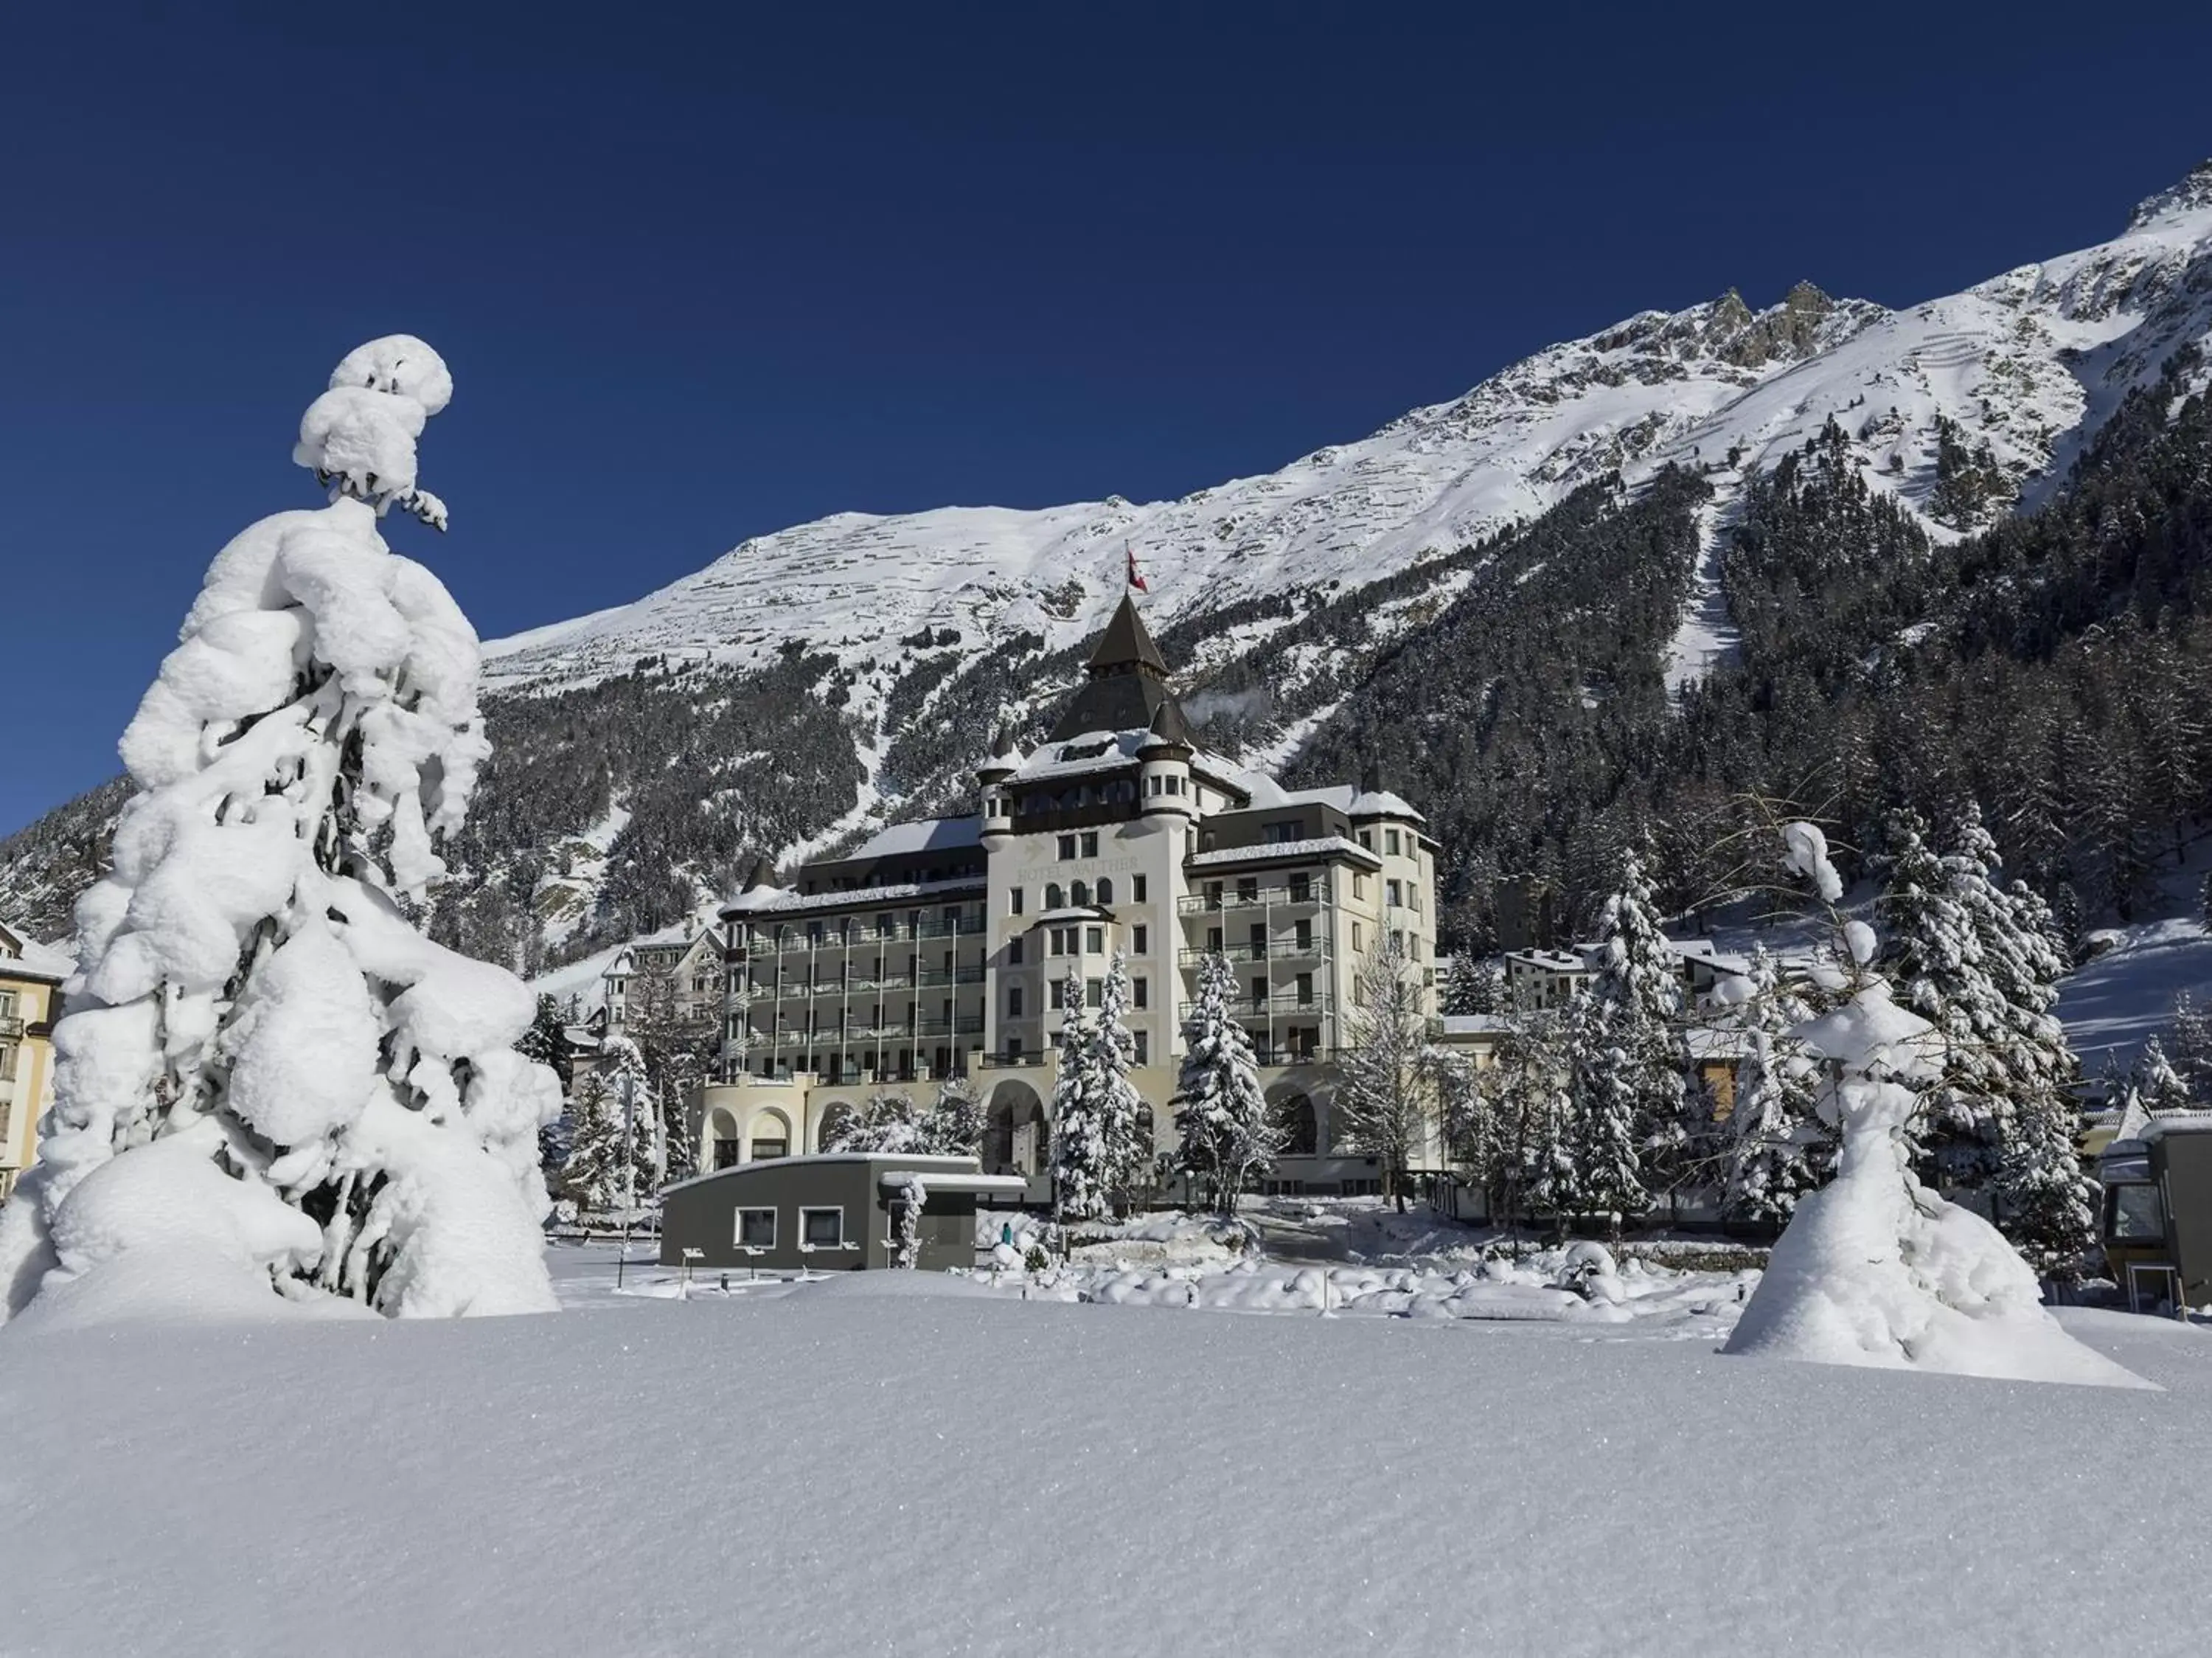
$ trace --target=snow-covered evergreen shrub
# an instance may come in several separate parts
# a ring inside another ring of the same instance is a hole
[[[921,1222],[927,1197],[927,1186],[921,1174],[910,1174],[900,1186],[895,1209],[894,1267],[912,1271],[918,1267],[921,1246]]]
[[[343,1299],[398,1316],[552,1310],[539,1223],[547,1209],[536,1133],[560,1108],[553,1073],[514,1050],[536,1008],[512,974],[430,944],[410,917],[444,869],[434,844],[460,826],[486,749],[477,708],[477,641],[465,618],[428,569],[390,551],[378,527],[392,506],[442,529],[446,508],[416,484],[416,438],[452,394],[447,367],[420,339],[393,335],[349,353],[303,417],[295,459],[331,488],[328,505],[265,517],[223,547],[119,747],[137,792],[121,814],[109,872],[77,905],[82,964],[55,1035],[58,1074],[40,1162],[0,1218],[0,1279],[7,1314],[96,1273],[112,1284],[161,1258],[169,1280],[254,1284],[300,1301]]]
[[[1814,1063],[1789,1032],[1810,1016],[1811,1009],[1784,984],[1773,956],[1760,945],[1754,951],[1741,1015],[1750,1050],[1738,1064],[1734,1102],[1726,1124],[1725,1208],[1733,1214],[1763,1222],[1785,1222],[1803,1195],[1824,1185],[1832,1173],[1837,1135],[1819,1116]]]
[[[1184,1019],[1182,1033],[1185,1051],[1172,1102],[1178,1138],[1177,1167],[1198,1179],[1209,1208],[1232,1216],[1246,1182],[1268,1169],[1283,1137],[1270,1118],[1249,1034],[1231,1011],[1237,988],[1234,972],[1224,954],[1206,955],[1198,972],[1195,994]]]
[[[1581,1204],[1596,1212],[1639,1213],[1649,1207],[1650,1190],[1671,1186],[1688,1155],[1693,1134],[1686,1084],[1687,1058],[1682,1031],[1683,995],[1678,961],[1662,931],[1642,858],[1632,851],[1623,856],[1619,888],[1604,904],[1586,1011],[1572,1031]]]

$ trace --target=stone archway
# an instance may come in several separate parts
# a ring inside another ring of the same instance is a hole
[[[745,1161],[750,1161],[782,1157],[791,1155],[793,1138],[790,1119],[781,1108],[765,1106],[754,1112],[748,1126]]]
[[[1050,1131],[1043,1106],[1036,1090],[1025,1082],[1007,1080],[994,1089],[986,1112],[981,1160],[988,1172],[1018,1173],[1032,1178],[1048,1167]]]
[[[736,1116],[726,1107],[717,1106],[708,1113],[700,1159],[702,1168],[712,1171],[733,1167],[742,1160],[743,1143]]]

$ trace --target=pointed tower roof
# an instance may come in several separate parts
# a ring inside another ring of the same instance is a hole
[[[1088,661],[1086,683],[1075,693],[1049,735],[1052,741],[1060,741],[1091,732],[1121,732],[1149,729],[1163,704],[1173,703],[1166,661],[1145,625],[1131,595],[1125,594]]]
[[[1150,735],[1139,748],[1139,753],[1176,747],[1188,749],[1193,744],[1188,723],[1178,704],[1171,696],[1163,700],[1155,712],[1148,728]]]
[[[726,900],[721,907],[720,913],[725,916],[749,911],[769,906],[785,896],[784,892],[776,886],[773,864],[764,854],[758,857],[742,892]]]
[[[1089,671],[1095,676],[1104,671],[1146,670],[1165,677],[1168,666],[1141,619],[1132,594],[1126,592],[1088,662]]]

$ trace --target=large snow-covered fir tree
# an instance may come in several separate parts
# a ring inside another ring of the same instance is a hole
[[[1123,1021],[1127,995],[1126,963],[1116,954],[1101,988],[1100,1003],[1085,1016],[1083,981],[1072,974],[1066,981],[1066,1015],[1060,1038],[1060,1070],[1055,1083],[1053,1112],[1054,1201],[1056,1216],[1064,1221],[1102,1218],[1139,1183],[1150,1161],[1150,1148],[1140,1145],[1139,1128],[1143,1100],[1127,1075],[1133,1042]]]
[[[477,639],[435,576],[386,546],[379,522],[393,508],[442,529],[447,510],[416,480],[416,441],[453,392],[446,365],[422,340],[392,335],[349,354],[302,418],[295,457],[331,490],[328,505],[264,517],[223,547],[119,747],[135,789],[115,832],[112,868],[77,905],[82,966],[56,1033],[56,1091],[39,1162],[0,1218],[0,1282],[9,1314],[45,1295],[99,1298],[91,1283],[159,1280],[167,1298],[252,1305],[257,1294],[416,1316],[552,1310],[539,1224],[547,1207],[536,1133],[560,1108],[553,1073],[515,1051],[536,1006],[511,973],[429,943],[411,919],[444,869],[434,845],[459,827],[487,749],[477,707]]]
[[[1235,972],[1224,954],[1208,954],[1200,965],[1194,996],[1182,1024],[1184,1054],[1172,1103],[1178,1137],[1178,1167],[1198,1181],[1208,1207],[1231,1216],[1248,1180],[1267,1171],[1282,1137],[1271,1120],[1249,1033],[1231,1012],[1236,991]]]
[[[1650,1125],[1661,1120],[1650,1114],[1655,1100],[1647,1033],[1639,1029],[1632,1002],[1589,994],[1577,997],[1565,1020],[1571,1106],[1553,1156],[1557,1184],[1550,1190],[1556,1212],[1599,1218],[1617,1231],[1620,1221],[1642,1215],[1651,1203],[1642,1170]]]
[[[1577,1140],[1588,1148],[1581,1176],[1584,1200],[1592,1209],[1632,1214],[1648,1205],[1650,1190],[1671,1187],[1690,1149],[1686,1060],[1682,1029],[1683,995],[1677,959],[1660,924],[1642,857],[1632,851],[1623,857],[1619,887],[1602,907],[1598,949],[1588,994],[1592,1016],[1577,1021],[1572,1045],[1577,1058]],[[1629,1146],[1626,1158],[1613,1148],[1625,1135]]]
[[[642,1208],[657,1190],[655,1139],[650,1108],[641,1094],[633,1094],[626,1108],[621,1073],[594,1070],[578,1082],[571,1101],[572,1132],[567,1157],[561,1169],[561,1186],[568,1200],[586,1216],[613,1217]]]
[[[1504,971],[1497,961],[1463,949],[1452,958],[1440,997],[1442,1012],[1454,1015],[1498,1015],[1507,1010],[1509,994]]]
[[[945,1079],[940,1084],[933,1107],[924,1119],[924,1149],[936,1155],[974,1155],[979,1154],[984,1126],[983,1107],[974,1085],[962,1076]]]
[[[1426,1061],[1428,1045],[1419,975],[1395,940],[1385,936],[1359,965],[1346,1029],[1349,1049],[1341,1060],[1339,1082],[1329,1105],[1334,1138],[1340,1146],[1379,1157],[1382,1167],[1384,1196],[1404,1206],[1406,1176],[1431,1123],[1431,1078]]]
[[[1819,1116],[1814,1063],[1789,1033],[1810,1016],[1811,1009],[1784,983],[1775,957],[1762,946],[1755,947],[1738,1017],[1749,1049],[1737,1065],[1734,1100],[1724,1125],[1725,1163],[1723,1204],[1729,1213],[1763,1222],[1785,1223],[1803,1195],[1823,1186],[1832,1173],[1837,1135]]]

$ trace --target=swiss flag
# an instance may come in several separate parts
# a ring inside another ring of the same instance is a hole
[[[1139,571],[1133,556],[1133,551],[1125,542],[1125,553],[1127,559],[1127,579],[1128,587],[1138,591],[1149,592],[1148,585]]]

